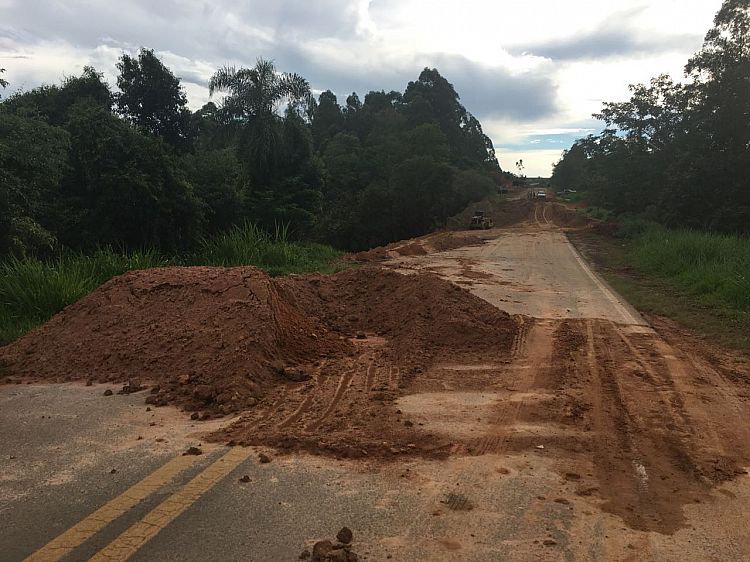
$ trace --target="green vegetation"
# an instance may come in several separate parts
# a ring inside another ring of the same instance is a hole
[[[170,261],[153,252],[118,253],[111,250],[100,250],[90,254],[71,253],[52,259],[44,260],[34,257],[12,257],[0,263],[0,344],[6,343],[18,337],[33,327],[46,321],[66,306],[78,300],[112,277],[133,269],[141,269],[169,265]]]
[[[671,230],[660,227],[653,227],[634,238],[628,259],[638,270],[657,276],[668,281],[685,294],[693,296],[708,305],[735,309],[750,315],[750,240],[744,237],[683,230]]]
[[[263,269],[272,276],[315,271],[332,273],[343,268],[343,263],[337,260],[343,254],[329,246],[312,242],[289,241],[287,228],[276,227],[273,236],[249,222],[241,227],[235,227],[229,231],[218,234],[201,242],[199,250],[187,260],[190,265],[232,266],[254,265]]]
[[[259,60],[253,68],[222,67],[210,78],[209,89],[215,100],[191,113],[179,79],[150,50],[142,49],[136,58],[124,53],[118,64],[117,91],[113,91],[96,70],[88,66],[80,76],[66,78],[60,86],[47,85],[14,94],[0,102],[0,256],[48,256],[109,246],[133,250],[150,247],[169,255],[196,251],[203,239],[250,222],[270,232],[276,224],[290,224],[289,238],[330,244],[343,249],[357,250],[428,232],[472,202],[497,191],[503,177],[490,142],[477,119],[462,106],[452,85],[434,69],[427,68],[401,92],[371,91],[361,99],[353,92],[342,108],[333,92],[325,90],[316,100],[307,81],[299,75],[278,71],[271,61]]]
[[[180,265],[206,265],[221,266],[254,265],[273,275],[316,271],[331,272],[342,269],[345,265],[337,259],[343,254],[329,246],[316,243],[289,241],[286,228],[278,228],[273,236],[254,225],[249,223],[225,233],[205,239],[194,254],[168,258],[154,251],[140,252],[118,252],[111,249],[101,249],[88,254],[70,252],[54,258],[42,259],[33,256],[8,258],[0,263],[0,345],[12,341],[34,327],[46,321],[66,306],[75,302],[111,278],[131,270]]]
[[[616,238],[585,232],[570,235],[573,241],[599,268],[609,283],[632,304],[641,311],[671,318],[691,329],[708,335],[724,344],[750,353],[750,240],[742,237],[684,230],[673,230],[648,222],[631,220],[623,222]]]
[[[714,26],[707,34],[702,48],[688,62],[685,68],[686,84],[675,83],[667,75],[654,78],[649,85],[631,85],[632,96],[627,102],[605,103],[602,112],[595,116],[606,124],[602,133],[578,140],[555,166],[551,184],[558,190],[570,188],[585,192],[585,199],[590,204],[612,210],[616,214],[638,214],[674,228],[684,228],[750,235],[750,191],[747,187],[750,174],[750,23],[750,0],[725,0],[714,20]]]
[[[613,215],[612,211],[600,207],[592,206],[588,206],[580,209],[578,211],[592,218],[605,221],[610,219]]]

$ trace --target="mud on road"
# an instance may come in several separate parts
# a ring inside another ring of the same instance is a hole
[[[5,383],[76,380],[135,384],[153,406],[176,404],[198,420],[240,415],[235,422],[213,433],[214,442],[267,447],[304,462],[306,453],[345,461],[348,473],[368,476],[384,497],[357,517],[378,522],[378,532],[364,532],[361,549],[376,558],[388,552],[395,560],[590,559],[750,559],[750,540],[746,537],[750,492],[750,363],[660,318],[644,319],[593,273],[566,239],[565,229],[587,227],[576,214],[557,204],[519,201],[501,228],[477,232],[447,231],[358,255],[366,265],[331,276],[307,275],[272,280],[250,267],[225,270],[198,268],[138,272],[116,279],[14,345],[1,349]],[[393,507],[385,521],[381,517],[396,489],[404,508]]]

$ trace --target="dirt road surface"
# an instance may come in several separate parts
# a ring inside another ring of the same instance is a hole
[[[537,203],[514,225],[478,233],[442,233],[388,248],[383,266],[412,276],[431,271],[514,316],[517,327],[508,354],[445,354],[404,378],[398,354],[386,353],[388,339],[365,334],[346,372],[290,387],[281,395],[239,419],[198,422],[169,407],[147,410],[141,393],[102,397],[103,390],[114,386],[67,384],[0,385],[0,515],[0,559],[5,560],[259,560],[294,560],[320,540],[332,540],[344,524],[354,531],[352,549],[361,560],[445,561],[532,560],[750,560],[750,425],[750,366],[745,358],[722,349],[661,319],[644,319],[594,274],[564,235],[572,222],[555,203]],[[307,452],[298,448],[230,447],[204,439],[222,425],[226,436],[270,435],[269,424],[279,442],[321,440],[338,432],[363,454]],[[388,442],[386,453],[373,456],[373,436],[355,429],[370,425],[375,414]],[[180,455],[190,446],[201,446],[202,456]],[[391,403],[381,411],[366,409],[370,401]],[[435,443],[435,454],[426,454],[423,443]]]

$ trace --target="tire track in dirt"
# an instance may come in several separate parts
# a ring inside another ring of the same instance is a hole
[[[594,416],[597,446],[593,451],[597,476],[602,485],[600,493],[605,500],[604,509],[618,515],[633,529],[671,534],[685,524],[684,506],[696,502],[701,503],[716,485],[731,479],[744,472],[741,464],[748,459],[742,452],[744,444],[734,444],[736,450],[726,448],[728,443],[710,429],[711,421],[705,411],[705,405],[694,399],[692,389],[687,388],[685,365],[669,352],[670,348],[655,335],[644,336],[637,347],[627,336],[623,339],[622,329],[608,321],[592,320],[594,351],[589,347],[589,355],[597,360],[589,365],[593,372],[592,402],[595,406]]]
[[[524,353],[527,339],[533,324],[533,319],[525,317],[518,317],[518,330],[513,340],[511,348],[511,358],[514,360],[520,357]]]
[[[712,391],[718,395],[720,404],[728,405],[734,418],[734,423],[728,423],[724,426],[731,427],[733,432],[738,432],[739,436],[732,437],[732,441],[750,444],[750,428],[747,424],[747,408],[742,400],[734,390],[734,385],[706,360],[690,353],[683,352],[686,359],[696,371],[698,376],[703,376],[707,378],[707,384]]]
[[[588,366],[591,374],[594,414],[594,428],[597,445],[595,452],[595,466],[602,494],[608,502],[610,510],[621,516],[630,512],[637,519],[628,523],[642,526],[641,517],[653,522],[658,521],[657,509],[651,500],[648,481],[649,475],[644,464],[644,456],[635,440],[635,434],[639,432],[637,416],[628,402],[620,379],[619,369],[609,367],[618,364],[612,349],[603,339],[601,323],[597,324],[600,342],[597,346],[597,335],[594,331],[593,321],[586,320]],[[598,357],[601,351],[607,359],[603,364]]]
[[[632,358],[639,364],[644,374],[654,387],[662,396],[662,401],[670,412],[672,419],[670,430],[678,431],[685,435],[693,434],[692,428],[694,425],[687,414],[681,393],[676,388],[674,379],[668,370],[653,368],[648,360],[625,333],[623,329],[614,322],[609,323],[632,354]],[[657,349],[659,344],[659,337],[650,339]]]
[[[547,322],[531,322],[527,320],[519,331],[518,341],[514,348],[514,356],[522,367],[531,367],[522,371],[530,375],[525,377],[517,391],[523,395],[527,394],[536,387],[540,373],[549,362],[551,346],[549,344],[553,337],[551,323]],[[507,451],[513,432],[513,426],[517,423],[522,411],[527,404],[527,399],[521,399],[499,409],[499,413],[492,420],[492,434],[488,434],[476,441],[472,442],[469,447],[469,453],[474,456],[489,454],[501,454]]]
[[[394,391],[399,389],[401,385],[401,369],[397,366],[393,365],[389,366],[388,379],[388,386]]]
[[[686,411],[685,418],[690,421],[689,434],[692,442],[703,452],[727,456],[729,452],[724,441],[716,430],[703,403],[700,408],[691,403],[687,414],[689,397],[692,389],[687,388],[689,378],[687,364],[677,358],[677,351],[661,338],[657,337],[653,341],[654,349],[660,353],[659,361],[664,363],[664,367],[668,371],[672,389],[679,398],[679,403],[682,409]],[[726,395],[721,394],[721,388],[718,387],[713,391],[723,396],[725,402],[731,402]],[[695,439],[696,433],[693,427],[700,428],[700,439]]]
[[[366,376],[365,388],[366,392],[370,392],[372,390],[376,372],[376,367],[371,358],[370,363],[367,367]]]
[[[344,394],[348,389],[357,371],[355,370],[344,372],[339,379],[338,384],[331,400],[321,416],[305,426],[305,431],[312,432],[316,430],[321,424],[333,411],[339,403]]]
[[[598,452],[595,456],[595,467],[604,463],[596,463],[596,457],[604,452],[607,443],[601,443],[607,440],[604,428],[610,417],[604,412],[603,401],[602,377],[597,356],[593,320],[587,319],[585,323],[586,339],[586,363],[590,375],[591,391],[593,397],[592,406],[597,447]],[[641,538],[631,539],[631,543],[637,541],[636,551],[640,553],[646,558],[652,558],[653,550],[649,537],[646,535]],[[623,439],[625,447],[631,447],[630,438]],[[600,484],[605,482],[598,473]],[[638,485],[638,490],[642,492],[642,487]]]
[[[298,421],[309,408],[315,397],[315,393],[311,392],[306,395],[303,400],[295,411],[278,425],[279,430],[287,428]]]
[[[544,321],[538,322],[526,317],[519,317],[519,328],[512,344],[513,364],[520,362],[527,366],[538,366],[548,361],[551,347],[549,343],[552,336],[552,322]],[[499,415],[492,420],[493,430],[497,433],[468,442],[456,442],[451,453],[456,454],[467,453],[472,456],[491,454],[501,455],[507,450],[513,426],[518,419],[525,405],[525,399],[511,402],[511,407],[501,409]],[[457,493],[454,486],[445,484],[426,500],[426,507],[402,533],[407,537],[422,537],[428,535],[414,530],[429,527],[433,518],[432,513],[435,504],[441,504],[454,511],[468,510],[473,508],[469,498],[462,494]],[[537,377],[535,368],[520,369],[528,375],[517,392],[524,394],[535,386]],[[457,472],[451,480],[455,481],[470,480],[463,476],[465,472]],[[509,364],[498,365],[498,370],[510,369]]]

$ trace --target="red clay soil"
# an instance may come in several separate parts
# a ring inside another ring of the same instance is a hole
[[[309,316],[321,319],[328,329],[352,336],[359,331],[386,338],[401,366],[412,365],[428,367],[433,360],[448,357],[455,358],[463,354],[487,353],[496,358],[507,357],[516,331],[516,322],[509,315],[463,289],[429,273],[406,275],[389,270],[371,266],[344,271],[332,276],[315,275],[277,279],[278,286],[286,292],[299,309]]]
[[[0,358],[10,375],[56,381],[89,380],[95,382],[131,382],[148,381],[155,384],[150,402],[159,405],[176,402],[187,410],[206,409],[210,412],[228,413],[242,410],[259,400],[274,382],[269,362],[279,359],[294,361],[339,355],[352,347],[327,330],[317,319],[305,316],[282,298],[271,279],[261,271],[250,267],[225,269],[203,267],[154,269],[130,272],[112,280],[15,343],[0,349]]]
[[[350,456],[407,454],[441,456],[449,444],[402,423],[393,401],[436,360],[446,358],[508,357],[516,331],[515,320],[472,294],[431,274],[405,275],[372,266],[342,272],[332,276],[309,275],[272,279],[256,268],[166,268],[132,272],[114,279],[18,341],[0,349],[5,380],[122,382],[125,392],[139,391],[145,384],[151,387],[145,402],[156,406],[175,404],[203,419],[247,411],[242,422],[217,435],[217,439]],[[359,419],[373,419],[372,424],[340,423],[344,406]],[[360,385],[361,395],[350,388]]]
[[[285,385],[270,399],[244,414],[241,420],[215,435],[216,439],[248,445],[269,445],[285,450],[301,450],[340,457],[393,458],[404,456],[444,457],[454,446],[453,441],[423,430],[403,415],[396,405],[397,398],[412,391],[435,363],[441,361],[476,363],[489,360],[505,361],[509,359],[517,328],[515,320],[477,297],[431,274],[405,275],[375,267],[364,267],[329,276],[315,275],[277,280],[279,289],[295,307],[311,317],[319,318],[328,329],[349,337],[357,351],[345,359],[336,358],[295,366],[310,378],[304,383]]]
[[[441,252],[472,245],[480,245],[485,242],[479,235],[458,233],[453,231],[442,231],[407,241],[394,243],[382,247],[378,247],[351,255],[344,259],[361,263],[370,263],[383,261],[396,256],[411,256],[424,255],[435,252]]]
[[[545,216],[557,226],[572,228],[580,228],[589,227],[598,222],[600,222],[570,207],[566,204],[552,202],[543,204],[549,208]]]
[[[401,256],[406,256],[425,255],[428,253],[426,249],[423,244],[419,243],[419,240],[411,243],[397,247],[393,251]]]
[[[447,232],[435,237],[429,241],[430,244],[436,251],[441,252],[468,246],[481,245],[485,242],[479,235],[473,234],[460,234],[453,232]]]

